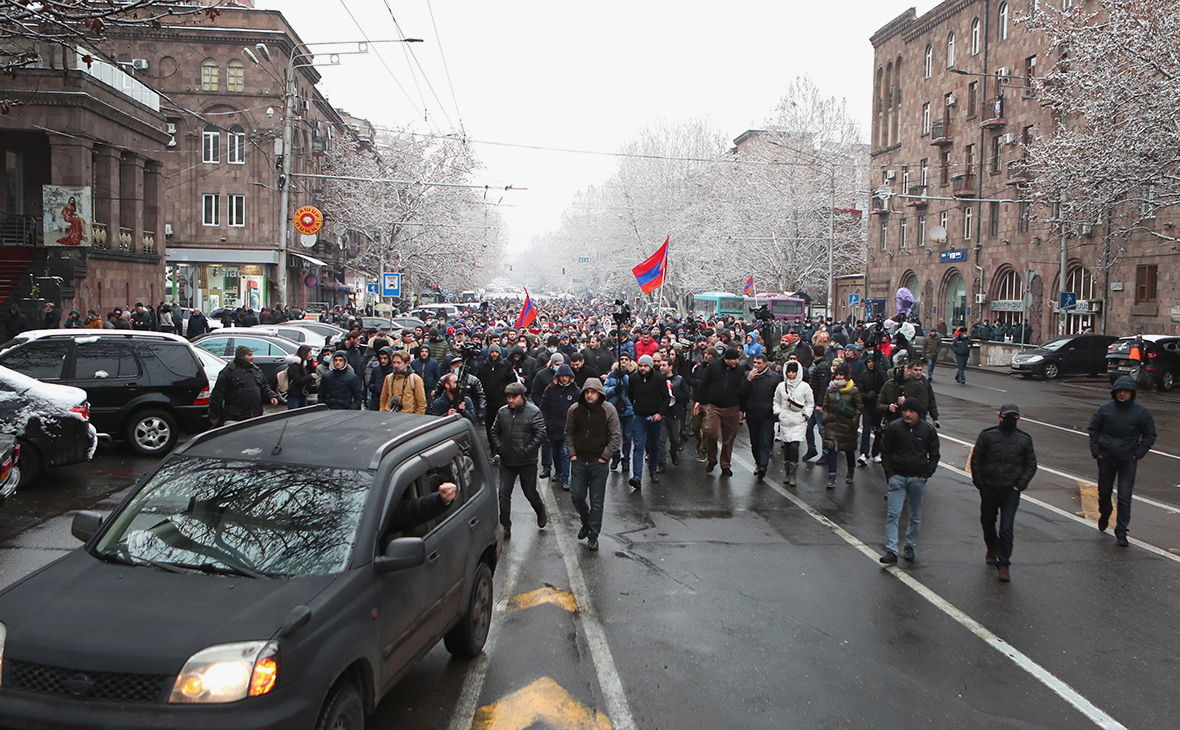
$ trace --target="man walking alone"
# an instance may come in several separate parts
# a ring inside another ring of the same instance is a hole
[[[1137,464],[1151,449],[1157,437],[1154,420],[1148,409],[1136,401],[1136,383],[1130,376],[1121,376],[1115,382],[1111,392],[1112,398],[1097,409],[1088,427],[1091,453],[1098,463],[1099,530],[1105,533],[1112,510],[1112,492],[1117,478],[1118,510],[1115,534],[1118,546],[1128,546],[1127,536]]]
[[[604,387],[596,377],[587,378],[577,402],[568,409],[564,432],[571,467],[570,488],[572,502],[581,518],[582,524],[577,539],[588,539],[587,547],[591,551],[598,551],[598,538],[601,533],[606,484],[610,460],[623,439],[617,410],[606,400]]]
[[[1014,522],[1021,494],[1028,486],[1037,469],[1037,464],[1031,436],[1018,428],[1019,410],[1015,404],[1004,404],[999,411],[999,425],[984,429],[978,437],[971,456],[972,479],[981,496],[981,522],[987,551],[986,563],[997,567],[999,580],[1006,583],[1010,580],[1010,560],[1013,549]],[[996,528],[997,514],[1000,525],[998,535]]]
[[[878,561],[889,566],[898,562],[899,520],[903,505],[908,501],[909,522],[905,539],[904,560],[912,563],[920,528],[924,495],[927,481],[937,468],[940,456],[939,439],[934,427],[926,421],[923,404],[908,398],[901,407],[902,417],[892,422],[884,429],[882,463],[888,483],[887,501],[886,540],[886,553]]]
[[[500,409],[496,415],[491,444],[492,452],[500,457],[500,479],[499,492],[500,522],[504,529],[504,539],[511,539],[511,497],[516,478],[520,478],[522,490],[536,513],[538,529],[547,525],[547,512],[537,488],[537,456],[541,445],[547,438],[543,416],[539,408],[525,398],[526,389],[522,383],[511,383],[505,389],[507,404]]]

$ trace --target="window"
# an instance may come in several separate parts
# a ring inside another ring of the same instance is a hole
[[[971,30],[971,38],[970,42],[972,55],[978,55],[980,51],[981,29],[980,18],[975,18],[972,23]]]
[[[244,91],[244,74],[245,68],[243,62],[234,58],[227,63],[227,91],[231,92],[240,93]]]
[[[930,102],[923,103],[922,114],[922,135],[925,136],[929,135],[931,131],[931,113]]]
[[[881,250],[886,250],[887,246],[887,222],[882,222],[880,226],[880,242]]]
[[[246,138],[243,128],[237,124],[230,127],[227,137],[227,154],[228,162],[232,164],[244,164],[244,158]]]
[[[203,194],[203,226],[219,226],[219,195],[215,194]]]
[[[992,139],[992,146],[990,164],[990,169],[991,173],[996,174],[1001,172],[1002,160],[1002,139],[1001,135],[995,135]]]
[[[60,380],[66,359],[69,354],[70,342],[60,341],[35,341],[15,350],[10,350],[0,362],[5,367],[37,380]]]
[[[964,210],[964,219],[963,236],[964,240],[971,240],[973,232],[972,228],[973,218],[973,211],[971,207],[966,207]]]
[[[244,345],[250,348],[253,352],[255,356],[264,356],[277,355],[282,356],[288,354],[279,347],[273,345],[269,342],[265,340],[249,338],[234,337],[234,348]]]
[[[108,340],[79,345],[76,354],[75,377],[82,379],[97,379],[137,377],[140,373],[138,365],[130,349],[125,344]]]
[[[932,46],[928,45],[925,50],[924,65],[924,76],[927,80],[932,77],[933,55]]]
[[[1035,76],[1037,61],[1037,56],[1033,55],[1025,59],[1024,66],[1024,74],[1026,78],[1025,86],[1031,87]]]
[[[202,144],[202,161],[205,163],[218,163],[220,160],[220,132],[214,125],[207,125],[203,131]]]
[[[965,174],[972,174],[975,160],[975,144],[970,144],[965,147]]]
[[[918,219],[918,240],[917,242],[918,246],[924,246],[926,239],[926,215],[920,215]]]
[[[955,35],[952,31],[948,36],[947,43],[947,67],[952,69],[955,65],[956,47],[955,49],[956,40]]]
[[[998,25],[997,38],[1002,41],[1008,39],[1008,34],[1009,8],[1007,2],[1000,3],[998,14]]]
[[[945,186],[949,184],[950,178],[950,150],[945,150],[940,153],[941,157],[941,163],[940,184]]]
[[[978,93],[979,81],[973,81],[968,84],[967,109],[967,118],[973,118],[977,116],[978,100]]]
[[[219,66],[212,58],[206,58],[201,65],[201,91],[219,91]]]
[[[1154,264],[1148,265],[1137,265],[1136,270],[1136,281],[1135,304],[1157,302],[1158,267]]]
[[[944,211],[940,213],[940,226],[944,231],[948,230],[948,211]]]
[[[995,237],[999,234],[1000,218],[1000,202],[990,202],[989,221],[989,234],[991,237]]]
[[[1021,201],[1019,205],[1018,224],[1018,233],[1028,233],[1030,225],[1030,203],[1027,201]]]
[[[244,207],[245,195],[228,195],[228,225],[232,227],[245,227]]]
[[[900,222],[900,232],[899,247],[904,250],[907,246],[907,221],[903,218]]]
[[[218,357],[223,357],[227,355],[227,347],[230,341],[229,338],[211,338],[204,339],[194,345]]]
[[[901,190],[902,194],[908,194],[910,186],[910,173],[908,167],[903,167],[902,173],[902,177]]]
[[[1143,186],[1141,204],[1140,217],[1144,219],[1155,219],[1158,207],[1156,204],[1156,190],[1154,184],[1148,184]]]
[[[1068,10],[1072,8],[1074,4],[1073,0],[1063,0],[1062,5],[1063,10]]]
[[[920,163],[920,184],[924,187],[928,185],[928,159],[922,159]]]

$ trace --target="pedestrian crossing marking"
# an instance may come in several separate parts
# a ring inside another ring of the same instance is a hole
[[[574,596],[569,592],[557,589],[549,585],[540,589],[518,595],[511,599],[508,605],[508,611],[514,611],[533,607],[546,603],[551,603],[571,613],[578,613],[578,607]]]
[[[535,726],[541,726],[555,730],[612,730],[612,725],[608,717],[574,699],[567,691],[550,678],[543,677],[521,689],[477,710],[472,721],[471,730],[523,730]]]

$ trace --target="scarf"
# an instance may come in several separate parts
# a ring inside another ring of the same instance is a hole
[[[834,379],[829,385],[829,389],[841,394],[848,393],[852,388],[854,384],[852,379],[847,379],[845,385],[842,387],[838,387]]]

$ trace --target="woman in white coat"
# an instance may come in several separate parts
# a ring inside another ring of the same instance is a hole
[[[787,362],[784,370],[785,378],[776,388],[773,404],[773,412],[779,419],[779,432],[778,439],[784,442],[785,469],[784,486],[795,487],[799,457],[799,447],[805,438],[809,420],[815,407],[814,398],[810,385],[803,381],[802,369],[798,362],[793,360]]]

